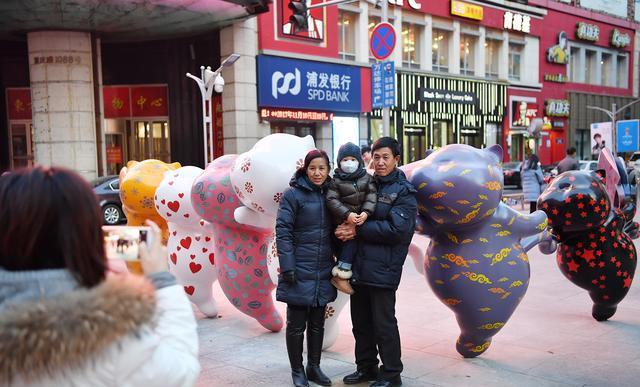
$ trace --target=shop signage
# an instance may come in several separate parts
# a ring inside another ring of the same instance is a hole
[[[597,42],[599,39],[599,32],[600,34],[599,26],[582,22],[577,23],[576,37],[583,40]]]
[[[561,100],[557,99],[547,99],[545,103],[545,113],[547,116],[562,117],[568,117],[570,112],[570,105],[569,101],[565,99]]]
[[[261,106],[330,111],[360,112],[362,108],[360,87],[361,83],[360,75],[361,71],[359,67],[262,55],[257,57],[258,73],[258,105]]]
[[[104,118],[125,118],[131,116],[130,101],[130,87],[110,86],[103,87]]]
[[[334,114],[330,112],[322,111],[316,111],[296,109],[268,108],[260,108],[260,117],[265,120],[284,120],[307,121],[332,121]]]
[[[451,14],[453,15],[475,20],[483,20],[483,7],[476,5],[457,0],[451,0]]]
[[[504,14],[504,29],[518,31],[526,33],[530,33],[531,16],[525,15],[515,12],[507,11]]]
[[[30,120],[32,117],[32,110],[31,101],[30,88],[7,88],[8,118],[11,120]]]
[[[625,120],[616,122],[617,132],[617,152],[634,152],[640,150],[639,137],[639,120]]]
[[[370,51],[375,58],[379,60],[384,60],[392,54],[396,44],[396,35],[395,30],[392,24],[383,21],[374,27],[370,37],[370,44],[369,42]]]
[[[565,127],[565,125],[563,121],[553,121],[552,123],[552,127],[555,128],[561,129]]]
[[[567,82],[567,76],[563,74],[559,73],[557,74],[544,74],[544,80],[546,81],[558,83],[563,83]]]
[[[138,117],[168,116],[167,101],[167,86],[142,86],[140,87],[131,87],[131,96],[132,116]]]
[[[42,64],[75,64],[77,65],[81,63],[81,56],[63,55],[62,56],[58,55],[59,56],[33,56],[33,64],[37,65]]]
[[[112,146],[106,146],[105,151],[106,149],[106,162],[110,164],[121,164],[122,162],[122,150],[120,146],[118,145],[114,145]]]
[[[421,3],[417,0],[407,0],[407,5],[408,3],[409,7],[415,10],[420,10],[421,8]],[[402,7],[404,2],[403,0],[388,0],[388,3]]]
[[[561,64],[567,64],[569,58],[568,43],[567,39],[566,32],[562,31],[558,35],[558,44],[553,46],[549,47],[547,51],[547,61],[552,63]]]
[[[394,61],[386,61],[372,64],[372,108],[376,109],[393,106],[395,101],[395,80]]]
[[[532,119],[538,117],[538,105],[534,103],[529,103],[525,101],[512,101],[512,127],[528,127],[531,123]]]
[[[622,48],[629,46],[631,42],[631,38],[629,34],[625,33],[622,32],[617,29],[614,28],[612,32],[611,41],[611,45],[615,47]]]
[[[222,96],[219,94],[212,96],[212,108],[214,113],[213,118],[214,120],[213,125],[214,147],[214,158],[216,158],[224,155],[224,140],[223,121],[223,117]]]
[[[418,88],[418,99],[422,101],[429,102],[457,103],[464,104],[476,104],[476,97],[475,93],[456,91],[426,88]]]

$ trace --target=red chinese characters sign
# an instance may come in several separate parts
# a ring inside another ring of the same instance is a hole
[[[116,146],[107,146],[106,149],[106,159],[107,163],[120,164],[122,163],[122,150],[120,146],[118,145],[114,145]]]
[[[213,118],[212,116],[213,122],[214,148],[214,159],[224,155],[224,143],[223,122],[223,118],[222,99],[220,95],[216,95],[212,97]]]
[[[131,113],[129,93],[130,87],[103,87],[104,114],[105,118],[117,118],[130,117]]]
[[[24,88],[16,89],[7,89],[8,111],[8,118],[11,120],[30,120],[32,117],[32,112],[31,101],[30,88]]]
[[[167,99],[167,86],[146,86],[142,87],[131,87],[131,94],[132,116],[139,117],[168,116]]]
[[[109,86],[103,88],[104,110],[105,118],[149,117],[164,117],[168,116],[168,91],[166,86]]]

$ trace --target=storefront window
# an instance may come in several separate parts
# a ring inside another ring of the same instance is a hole
[[[433,143],[433,147],[436,149],[440,148],[448,144],[454,143],[456,142],[454,136],[453,130],[451,128],[450,122],[446,121],[433,121],[433,137],[432,139]]]
[[[421,27],[415,24],[407,23],[402,23],[402,41],[403,45],[402,50],[403,66],[411,68],[420,68],[419,58],[420,41],[419,37],[421,31]]]
[[[449,56],[449,48],[450,32],[443,30],[433,29],[432,36],[433,36],[432,51],[432,66],[433,71],[448,72],[449,70],[448,62]]]
[[[488,78],[498,78],[499,72],[499,49],[501,42],[497,40],[487,39],[485,42],[485,76]]]
[[[523,50],[524,46],[522,44],[509,42],[509,68],[508,75],[509,79],[514,80],[521,80],[521,62]]]
[[[355,60],[356,56],[355,44],[356,32],[356,25],[357,15],[353,13],[342,10],[339,10],[339,17],[338,21],[339,33],[339,54],[341,59],[350,60]]]
[[[280,121],[278,122],[271,122],[271,133],[285,133],[294,135],[300,137],[304,137],[310,135],[314,138],[314,142],[316,138],[316,122],[305,123],[293,121],[288,122],[286,121]]]
[[[628,76],[627,78],[628,70],[628,55],[618,55],[617,60],[617,87],[626,88],[628,87]]]
[[[460,39],[460,73],[464,75],[473,75],[475,71],[474,70],[474,60],[476,39],[475,37],[468,35],[461,34]]]
[[[593,84],[597,84],[597,70],[596,51],[586,49],[585,54],[585,77],[584,79],[585,83]]]

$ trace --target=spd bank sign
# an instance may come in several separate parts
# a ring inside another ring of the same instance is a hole
[[[361,112],[360,77],[360,68],[356,67],[261,55],[257,57],[258,77],[258,105],[268,107],[297,108],[316,110],[355,112]]]

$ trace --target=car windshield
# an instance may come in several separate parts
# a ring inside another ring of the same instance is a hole
[[[640,153],[635,153],[631,156],[630,161],[638,161],[636,160],[640,159]]]
[[[117,177],[118,176],[102,176],[104,177],[100,177],[93,180],[91,182],[92,187],[95,188],[107,181],[108,181]]]

